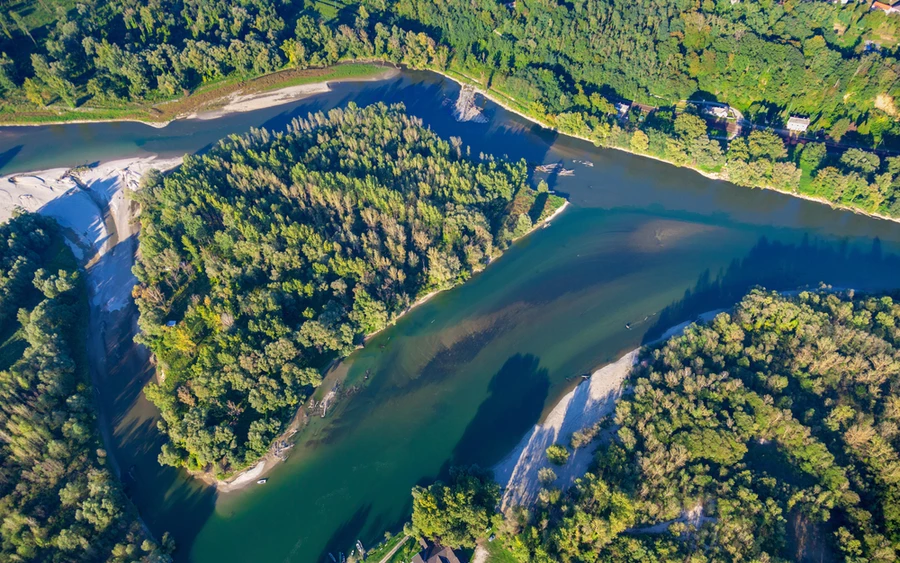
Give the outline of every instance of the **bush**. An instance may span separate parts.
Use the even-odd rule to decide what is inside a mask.
[[[578,449],[591,443],[597,436],[603,427],[605,419],[589,427],[587,427],[573,433],[570,439],[570,447],[574,449]]]
[[[558,444],[553,444],[547,448],[546,453],[547,458],[553,465],[563,465],[568,461],[569,453],[565,446]]]
[[[547,485],[553,482],[557,479],[557,475],[552,468],[546,467],[548,468],[541,468],[538,473],[538,479],[541,484]]]

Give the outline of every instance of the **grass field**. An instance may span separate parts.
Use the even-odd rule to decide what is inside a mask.
[[[366,560],[368,561],[377,563],[399,543],[404,539],[405,535],[401,533],[390,538],[375,546],[372,546],[366,554]],[[407,543],[414,541],[410,538]]]
[[[489,553],[486,563],[520,563],[519,560],[514,557],[512,553],[507,550],[501,545],[499,541],[485,543],[485,547]]]
[[[2,9],[8,14],[15,13],[19,15],[28,28],[29,32],[33,33],[43,27],[56,21],[55,10],[59,7],[69,10],[76,6],[78,0],[16,0],[4,3]]]

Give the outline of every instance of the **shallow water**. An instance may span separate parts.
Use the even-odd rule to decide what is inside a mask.
[[[69,165],[151,151],[166,155],[201,150],[219,137],[258,126],[282,127],[291,117],[349,102],[399,101],[439,134],[460,136],[476,156],[481,151],[537,162],[564,162],[577,174],[549,181],[573,203],[549,228],[536,231],[464,286],[439,295],[381,334],[336,369],[364,388],[324,419],[315,419],[288,462],[275,469],[265,486],[218,498],[186,484],[172,471],[160,471],[153,463],[158,446],[147,423],[139,433],[119,432],[121,465],[135,464],[150,478],[133,494],[153,530],[172,529],[179,544],[179,559],[201,562],[286,561],[330,561],[327,553],[348,552],[358,537],[368,546],[409,517],[411,486],[438,478],[453,464],[491,465],[501,458],[579,376],[697,313],[732,304],[754,284],[782,290],[820,282],[859,289],[895,288],[900,272],[900,226],[767,191],[752,190],[706,179],[691,171],[555,135],[487,103],[488,123],[455,123],[444,100],[456,94],[458,87],[430,73],[406,73],[382,83],[340,84],[331,93],[287,106],[205,122],[178,122],[160,131],[136,124],[0,129],[0,172]],[[118,395],[108,405],[123,417],[145,421],[150,415],[132,392]],[[572,163],[572,159],[593,162],[593,167]]]

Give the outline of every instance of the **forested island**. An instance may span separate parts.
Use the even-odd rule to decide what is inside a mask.
[[[56,222],[38,215],[23,214],[0,226],[0,443],[0,560],[11,562],[167,562],[173,546],[166,536],[161,547],[149,536],[111,470],[99,437],[86,360],[87,299],[80,272]]]
[[[224,477],[251,464],[264,455],[301,403],[321,381],[320,368],[360,346],[365,336],[384,328],[423,296],[457,285],[481,269],[511,243],[566,202],[542,185],[536,190],[529,186],[525,162],[510,163],[485,155],[473,160],[458,139],[442,140],[399,107],[378,104],[363,108],[352,106],[295,120],[284,134],[259,129],[245,136],[227,138],[205,155],[187,157],[183,166],[170,176],[154,181],[135,195],[141,206],[140,258],[134,269],[140,283],[133,292],[140,312],[141,341],[149,347],[159,364],[159,383],[147,386],[146,393],[162,412],[161,428],[168,438],[159,461]]]
[[[900,550],[900,457],[897,452],[900,435],[900,327],[900,306],[891,297],[804,291],[794,298],[754,289],[729,313],[721,313],[707,324],[694,324],[662,345],[646,349],[628,379],[609,431],[592,438],[602,440],[589,472],[566,491],[555,486],[552,471],[541,473],[544,486],[535,505],[515,508],[503,516],[495,512],[500,490],[487,474],[469,468],[451,471],[451,481],[413,490],[413,517],[408,532],[454,547],[472,547],[496,533],[490,549],[520,562],[835,560],[877,562],[896,561]],[[584,447],[584,436],[558,448]]]

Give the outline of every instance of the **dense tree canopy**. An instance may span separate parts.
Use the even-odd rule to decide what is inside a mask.
[[[21,215],[0,226],[0,384],[0,560],[11,562],[152,562],[170,559],[148,536],[109,469],[99,440],[84,357],[84,330],[87,318],[85,292],[71,256],[54,221],[35,215]]]
[[[572,2],[529,0],[507,3],[492,0],[366,0],[338,2],[254,0],[18,0],[0,19],[0,89],[9,97],[24,96],[40,105],[56,98],[74,106],[89,97],[101,102],[171,96],[225,75],[253,76],[290,66],[322,65],[353,57],[378,57],[419,66],[432,64],[486,75],[508,92],[555,115],[574,111],[601,114],[610,110],[602,96],[631,99],[658,107],[701,93],[738,107],[750,116],[785,117],[791,112],[813,117],[814,127],[840,134],[851,127],[876,140],[897,132],[895,98],[900,91],[896,53],[899,19],[859,3],[798,2],[663,1],[579,0]]]
[[[496,509],[500,496],[500,488],[493,480],[490,472],[486,472],[474,467],[451,469],[450,481],[446,485],[439,481],[427,487],[415,487],[412,492],[413,500],[413,514],[408,532],[416,537],[436,540],[442,545],[453,548],[462,547],[474,547],[477,541],[485,536],[486,530],[490,530],[496,519]]]
[[[141,317],[142,341],[148,344],[160,364],[160,384],[148,386],[147,395],[161,409],[169,441],[159,458],[164,462],[223,474],[251,463],[265,453],[297,406],[321,380],[318,369],[330,359],[347,354],[362,342],[363,337],[384,327],[423,295],[461,283],[563,202],[560,197],[528,187],[525,163],[469,159],[457,138],[448,143],[405,114],[402,107],[379,104],[362,109],[353,106],[296,120],[284,134],[258,130],[244,137],[229,137],[204,156],[188,157],[181,170],[139,193],[142,228],[135,294]]]
[[[599,448],[592,470],[569,490],[543,489],[537,507],[510,517],[505,542],[521,561],[764,561],[797,560],[896,561],[900,547],[900,430],[900,306],[889,297],[806,292],[793,299],[757,290],[748,295],[731,314],[722,313],[707,325],[692,325],[684,334],[643,355],[627,384],[631,390],[617,403],[615,438]]]

